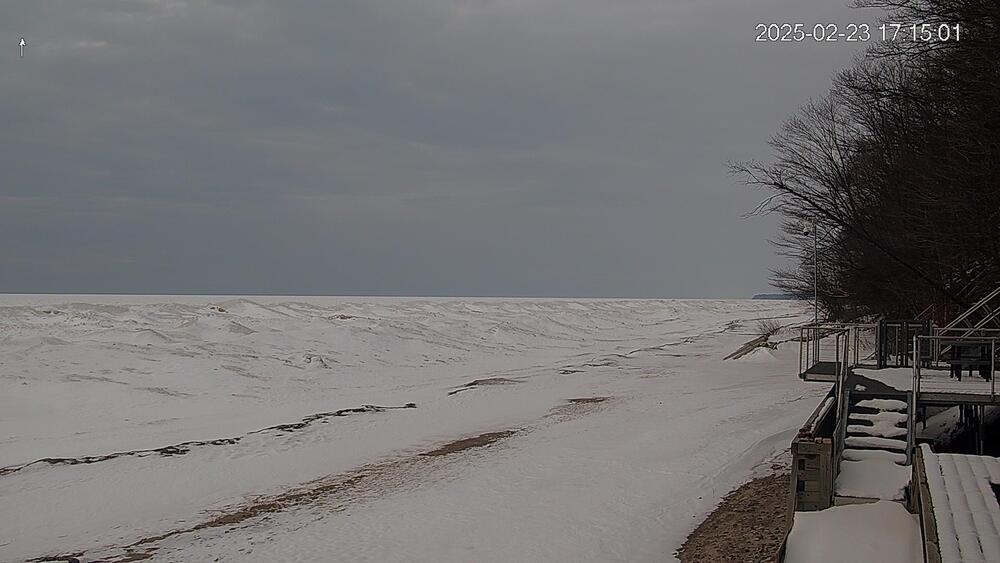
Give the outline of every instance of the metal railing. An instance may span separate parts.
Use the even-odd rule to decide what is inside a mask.
[[[1000,319],[1000,307],[992,311],[987,304],[989,300],[994,296],[990,294],[982,301],[978,303],[963,314],[966,315],[980,308],[985,309],[986,313],[973,327],[961,328],[956,326],[959,320],[966,317],[960,317],[939,331],[955,331],[959,337],[972,336],[985,332],[1000,330],[987,328],[991,323],[993,324]],[[947,352],[947,347],[941,352]]]
[[[982,328],[1000,316],[1000,306],[995,310],[990,309],[989,304],[991,301],[1000,297],[1000,286],[989,293],[960,315],[954,319],[947,325],[943,328],[948,329],[957,328],[969,318],[983,308],[987,314],[972,328]]]
[[[997,352],[1000,341],[1000,329],[979,329],[973,334],[969,334],[967,329],[953,328],[934,328],[934,335],[918,335],[913,337],[912,364],[912,383],[909,395],[907,433],[907,463],[911,462],[915,446],[916,424],[916,410],[923,388],[925,377],[925,370],[935,370],[934,388],[929,391],[935,393],[970,394],[984,396],[988,395],[990,402],[996,401]],[[988,385],[961,380],[961,372],[967,367],[976,366],[986,367],[987,360],[989,369]],[[979,358],[972,360],[964,359],[948,352],[959,350],[965,347],[980,348]],[[948,379],[945,380],[941,369],[944,356],[948,365]],[[988,358],[984,359],[982,352],[987,349]],[[956,367],[959,377],[953,378]]]
[[[849,361],[852,355],[851,345],[854,339],[847,338],[843,349],[835,387],[837,399],[837,422],[835,430],[832,465],[834,474],[834,483],[838,477],[847,435],[849,404],[850,400],[850,390],[847,384],[847,378],[850,372]],[[857,348],[853,350],[856,357]],[[857,330],[849,328],[849,332]]]
[[[919,320],[933,320],[936,308],[935,304],[932,303],[914,317],[914,319]]]
[[[935,329],[935,334],[928,336],[915,336],[913,346],[913,373],[912,390],[915,401],[919,399],[925,377],[925,370],[935,370],[933,392],[986,395],[988,393],[991,402],[996,400],[996,376],[998,343],[1000,343],[1000,329],[978,329],[975,335],[967,335],[965,329],[943,329]],[[988,363],[988,386],[970,384],[961,380],[961,371],[968,367],[986,368]],[[956,357],[956,350],[967,347],[980,350],[979,358],[975,359]],[[942,373],[943,362],[947,364],[949,378],[945,380]],[[986,358],[981,357],[987,349]],[[956,365],[958,377],[953,378],[956,373]],[[982,376],[985,370],[979,370]]]
[[[799,345],[799,377],[805,379],[807,373],[811,373],[821,362],[836,364],[839,360],[842,343],[847,337],[847,330],[837,325],[819,324],[821,325],[808,325],[800,328]],[[831,371],[822,375],[836,376],[836,370],[835,365]]]
[[[940,364],[942,358],[947,356],[951,350],[952,341],[960,342],[968,340],[977,340],[993,338],[1000,338],[1000,329],[977,327],[970,328],[958,327],[934,327],[931,334],[936,338],[930,339],[930,343],[927,347],[929,351],[930,364],[936,367]],[[924,351],[924,359],[927,360],[928,352]]]
[[[1000,285],[975,303],[943,327],[933,329],[933,334],[946,333],[950,336],[957,337],[966,337],[979,335],[982,331],[996,330],[1000,329]],[[935,359],[941,355],[946,353],[951,349],[947,346],[934,346],[933,353]],[[935,311],[933,303],[916,318],[921,320],[927,311]],[[910,335],[905,335],[907,343]],[[927,360],[925,355],[921,360]],[[908,359],[910,354],[906,354]]]
[[[877,325],[864,323],[825,323],[800,327],[799,344],[799,367],[798,371],[800,379],[808,379],[808,375],[828,377],[827,382],[836,379],[842,369],[858,365],[863,358],[861,352],[870,334],[873,344],[878,342]],[[842,351],[849,351],[845,355]]]
[[[876,365],[878,369],[890,367],[909,367],[912,356],[913,336],[918,335],[932,335],[933,324],[928,320],[902,319],[880,319],[878,331],[879,337],[877,348]]]
[[[915,387],[907,394],[907,430],[906,465],[912,465],[912,457],[915,446],[916,435],[917,407],[917,391]],[[919,362],[914,363],[915,367]]]

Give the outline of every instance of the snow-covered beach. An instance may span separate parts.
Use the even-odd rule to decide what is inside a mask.
[[[328,298],[322,297],[2,296],[0,311],[0,562],[74,553],[81,561],[141,556],[153,561],[413,561],[660,561],[668,557],[725,493],[750,477],[786,444],[828,388],[800,382],[794,375],[795,343],[723,363],[722,358],[753,336],[757,321],[774,317],[789,325],[807,315],[801,304],[785,301]]]

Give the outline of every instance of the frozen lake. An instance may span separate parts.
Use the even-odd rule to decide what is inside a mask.
[[[738,361],[721,360],[755,334],[757,320],[774,317],[786,325],[809,318],[803,304],[783,301],[328,298],[316,297],[0,296],[0,562],[73,553],[83,561],[140,557],[153,561],[661,561],[669,557],[723,494],[749,477],[788,442],[827,388],[795,378],[797,346],[792,343]]]

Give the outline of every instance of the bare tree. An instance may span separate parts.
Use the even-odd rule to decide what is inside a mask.
[[[812,294],[814,266],[811,237],[802,235],[802,222],[817,221],[820,234],[818,267],[821,304],[828,317],[844,319],[867,315],[915,315],[931,305],[943,319],[951,316],[1000,282],[1000,3],[977,0],[861,0],[858,5],[889,10],[887,19],[962,27],[961,41],[886,42],[875,46],[858,59],[854,67],[838,75],[828,96],[800,108],[771,140],[775,159],[770,163],[742,162],[731,167],[751,185],[771,192],[753,213],[780,213],[783,218],[775,244],[779,252],[793,259],[793,267],[773,272],[774,284],[799,297]]]

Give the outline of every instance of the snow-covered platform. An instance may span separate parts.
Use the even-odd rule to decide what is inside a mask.
[[[784,558],[784,563],[830,563],[876,561],[884,563],[911,563],[921,559],[920,527],[916,516],[911,514],[899,503],[888,501],[879,501],[874,503],[840,506],[821,511],[796,513],[793,526],[786,543]]]
[[[918,398],[921,403],[928,404],[988,404],[1000,401],[995,382],[985,380],[978,376],[971,376],[967,374],[960,380],[951,377],[949,370],[941,369],[921,368],[918,384]],[[904,393],[913,390],[914,374],[912,367],[891,367],[882,369],[854,368],[851,374],[851,390],[858,385],[870,387],[873,381]]]
[[[971,563],[1000,561],[1000,506],[994,489],[1000,482],[1000,459],[987,456],[956,454],[935,454],[928,445],[922,445],[916,458],[917,488],[916,494],[921,507],[927,561],[939,561],[943,563]]]

